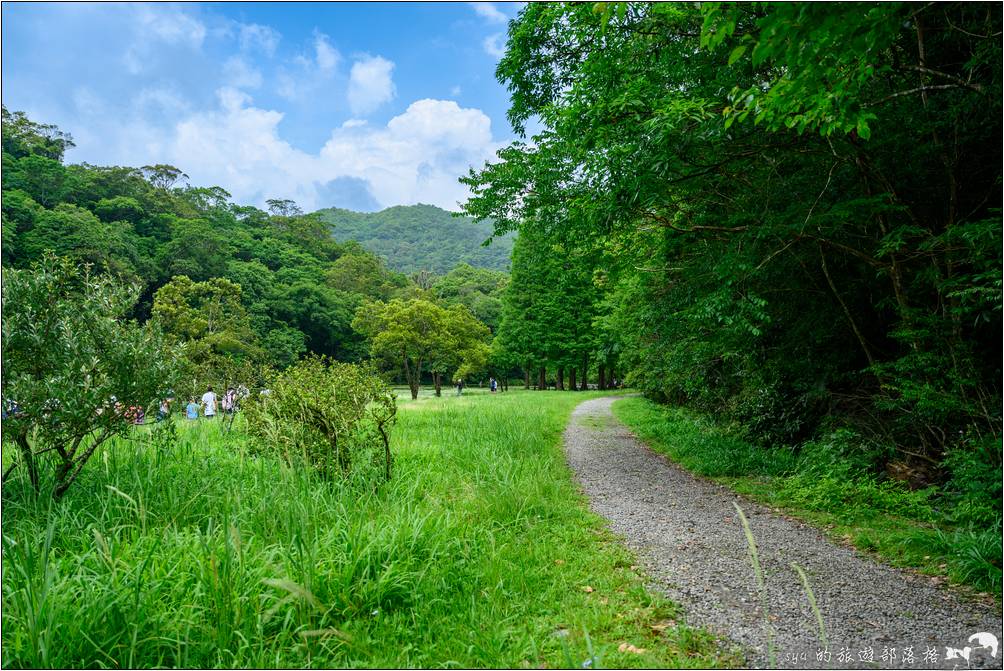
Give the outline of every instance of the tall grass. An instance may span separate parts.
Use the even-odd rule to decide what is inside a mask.
[[[647,593],[629,555],[584,506],[571,481],[560,448],[560,435],[572,407],[589,395],[552,392],[509,393],[406,401],[393,437],[395,479],[376,488],[362,483],[330,483],[247,451],[239,421],[230,435],[211,422],[179,420],[179,439],[174,445],[151,439],[146,428],[136,429],[141,440],[119,440],[95,456],[78,482],[57,505],[33,495],[15,474],[4,490],[2,614],[4,667],[185,667],[426,666],[501,667],[562,666],[567,659],[620,666],[708,666],[732,659],[720,656],[710,635],[681,626],[664,630],[649,625],[680,616],[673,604]],[[641,655],[617,650],[624,641],[648,651]]]

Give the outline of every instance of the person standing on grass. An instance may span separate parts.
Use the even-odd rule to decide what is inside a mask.
[[[189,420],[197,420],[198,418],[199,405],[196,402],[195,398],[193,396],[186,407],[186,415]]]
[[[457,394],[458,396],[462,395],[463,388],[464,384],[462,379],[458,379],[457,382]]]
[[[221,404],[224,414],[232,415],[236,410],[237,398],[237,392],[233,387],[229,387],[224,396]]]
[[[497,382],[495,378],[491,376],[490,381],[490,392],[494,394],[496,391],[497,386]]]
[[[208,386],[206,392],[202,397],[201,401],[204,408],[204,415],[207,419],[215,417],[217,409],[217,397],[213,390],[212,386]]]

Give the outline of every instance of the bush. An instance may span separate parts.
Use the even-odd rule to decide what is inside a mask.
[[[126,433],[132,425],[130,409],[139,407],[149,414],[172,384],[177,372],[175,356],[164,347],[161,335],[151,324],[141,326],[129,318],[138,297],[139,287],[126,285],[106,275],[92,275],[88,266],[80,266],[69,260],[47,254],[28,270],[4,270],[2,340],[3,357],[2,392],[4,406],[3,441],[16,444],[18,458],[8,469],[21,465],[36,492],[43,490],[42,466],[52,463],[51,494],[59,499],[77,478],[92,454],[111,437]]]
[[[353,473],[367,475],[380,471],[385,479],[391,478],[391,456],[387,433],[396,416],[396,402],[388,386],[379,379],[371,369],[357,365],[331,362],[322,357],[311,357],[298,363],[277,376],[270,390],[247,403],[246,414],[249,433],[259,450],[277,453],[291,465],[309,465],[327,478],[345,477]]]

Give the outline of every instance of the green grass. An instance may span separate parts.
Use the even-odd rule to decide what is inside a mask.
[[[995,526],[955,525],[936,488],[912,491],[898,483],[855,473],[849,464],[816,462],[813,455],[798,455],[786,448],[764,449],[730,434],[712,422],[680,408],[664,407],[639,397],[617,400],[613,407],[614,414],[646,442],[692,472],[714,479],[742,494],[823,528],[836,540],[876,554],[892,565],[911,568],[996,597],[999,603],[1001,592],[1001,528],[999,519]]]
[[[646,591],[630,555],[586,508],[570,478],[560,447],[560,435],[574,405],[596,393],[514,392],[405,400],[393,435],[395,479],[377,488],[319,482],[314,476],[247,453],[240,427],[226,436],[215,423],[178,420],[179,440],[173,447],[122,439],[96,454],[79,481],[58,505],[31,496],[16,472],[4,491],[2,633],[4,667],[333,667],[580,667],[590,659],[593,667],[686,667],[735,664],[738,658],[721,652],[710,634],[686,627],[675,605]],[[139,428],[136,437],[149,439],[149,428]],[[646,652],[619,651],[624,643]]]

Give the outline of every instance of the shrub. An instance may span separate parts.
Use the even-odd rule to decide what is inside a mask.
[[[366,473],[382,464],[382,476],[390,480],[392,461],[387,433],[396,416],[396,402],[389,388],[368,368],[351,364],[330,362],[323,357],[311,357],[298,363],[277,376],[270,390],[246,405],[248,430],[256,446],[263,451],[276,452],[291,465],[309,465],[328,478],[345,477],[354,471]]]
[[[149,414],[169,387],[177,372],[175,358],[165,349],[159,332],[149,325],[142,326],[127,318],[136,302],[139,287],[124,285],[111,277],[92,275],[88,266],[78,267],[74,262],[48,254],[27,270],[4,270],[2,340],[3,355],[2,388],[4,408],[3,439],[17,446],[18,460],[9,467],[22,466],[36,492],[41,490],[41,460],[53,462],[52,495],[59,499],[74,482],[93,453],[109,438],[125,433],[131,427],[130,408],[141,408]]]

